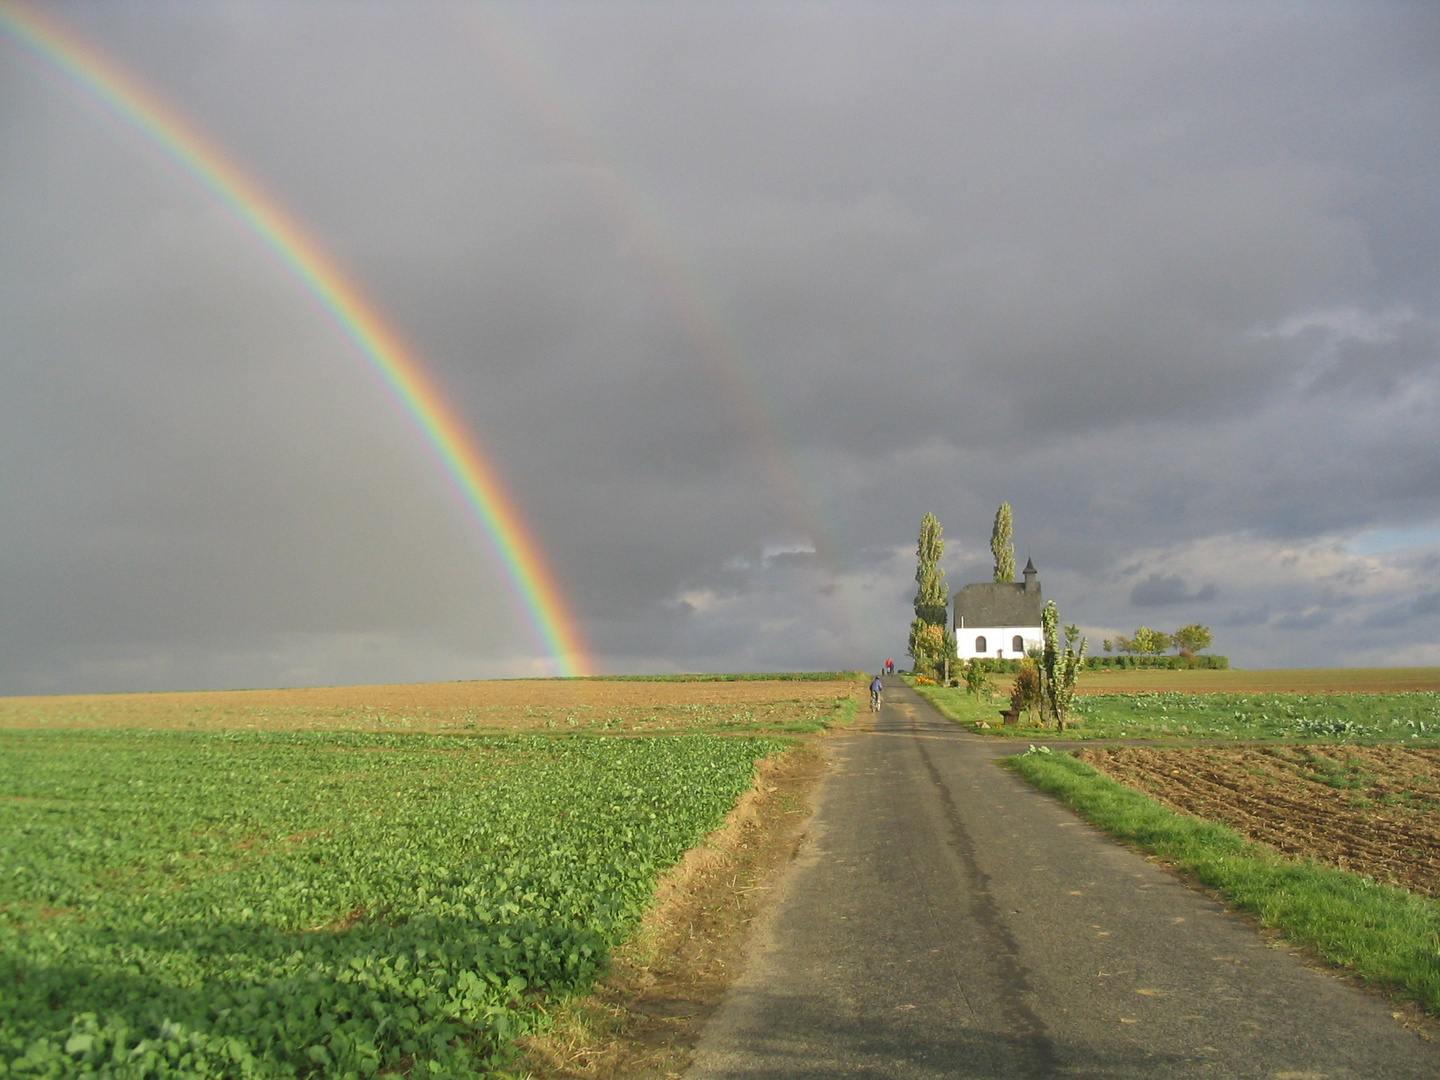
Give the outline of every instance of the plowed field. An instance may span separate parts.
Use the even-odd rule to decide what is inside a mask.
[[[1292,855],[1306,856],[1421,893],[1440,897],[1440,750],[1394,746],[1279,746],[1239,748],[1083,748],[1074,756],[1176,810],[1226,824],[1247,837]]]

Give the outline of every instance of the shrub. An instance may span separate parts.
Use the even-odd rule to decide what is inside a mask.
[[[1042,707],[1044,697],[1040,670],[1038,665],[1033,659],[1027,658],[1019,667],[1011,692],[1011,709],[1017,712],[1024,711],[1029,716]]]
[[[1230,666],[1227,656],[1197,655],[1192,657],[1176,656],[1145,656],[1129,655],[1112,657],[1108,656],[1087,657],[1084,661],[1084,667],[1088,670],[1110,669],[1121,670],[1173,670],[1189,668],[1199,670],[1228,670]]]
[[[1058,610],[1053,600],[1047,602],[1042,613],[1043,650],[1039,659],[1042,723],[1052,719],[1059,730],[1063,730],[1072,708],[1077,678],[1083,659],[1087,640],[1079,634],[1078,627],[1072,624],[1064,628],[1065,639],[1063,651],[1059,642]]]
[[[973,696],[978,697],[985,691],[988,682],[987,673],[977,660],[971,660],[964,665],[963,670],[964,681],[967,692]]]
[[[1022,661],[1018,659],[1000,659],[984,657],[978,657],[966,662],[978,665],[979,670],[988,674],[1016,674],[1021,670]]]

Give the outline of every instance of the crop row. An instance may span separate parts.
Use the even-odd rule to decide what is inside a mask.
[[[1160,693],[1091,695],[1077,699],[1076,711],[1084,721],[1085,736],[1156,733],[1233,736],[1245,738],[1432,738],[1440,733],[1440,693],[1424,691],[1394,694],[1217,694]]]
[[[416,1076],[471,1075],[502,1060],[511,1039],[532,1023],[541,999],[586,987],[647,904],[657,875],[715,825],[751,781],[754,760],[780,746],[775,740],[689,736],[649,739],[405,736],[376,733],[0,732],[0,986],[16,988],[0,996],[0,1076],[367,1076],[394,1069]]]

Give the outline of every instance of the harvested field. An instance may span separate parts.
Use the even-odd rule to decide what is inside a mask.
[[[1224,823],[1249,838],[1291,855],[1306,857],[1428,895],[1440,897],[1440,750],[1397,746],[1333,746],[1329,745],[1228,748],[1082,748],[1075,757],[1179,811]]]
[[[1085,670],[1077,683],[1077,694],[1186,693],[1235,693],[1246,694],[1346,692],[1359,693],[1394,693],[1440,690],[1440,667],[1398,668],[1149,671],[1143,670]],[[1009,678],[997,678],[997,684],[1009,685]]]
[[[581,731],[626,732],[814,730],[832,718],[838,699],[858,699],[865,685],[858,681],[755,680],[720,682],[538,679],[295,689],[18,697],[0,698],[0,728],[113,728],[221,730],[348,730],[442,732]]]

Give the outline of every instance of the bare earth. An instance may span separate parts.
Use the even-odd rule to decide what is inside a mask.
[[[837,699],[858,697],[864,687],[856,681],[798,681],[668,682],[538,679],[295,689],[17,697],[0,698],[0,728],[157,728],[211,730],[301,730],[314,729],[435,731],[592,730],[613,732],[657,732],[813,722],[831,714]]]
[[[1329,864],[1425,894],[1440,896],[1440,750],[1394,746],[1276,746],[1237,748],[1083,748],[1075,756],[1125,784],[1145,792],[1175,810],[1223,823],[1250,838],[1292,855],[1312,857]]]

